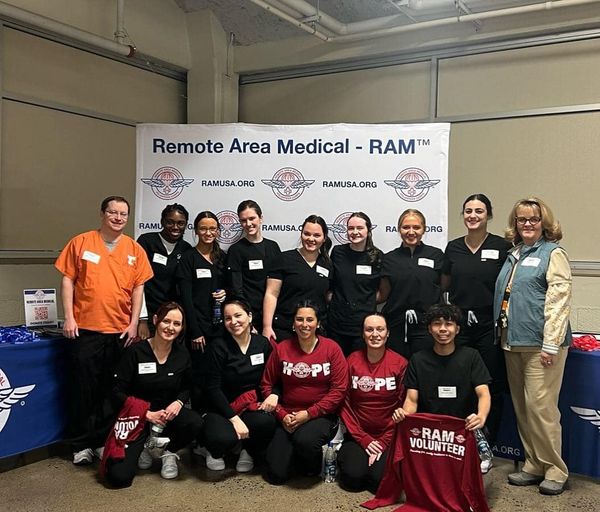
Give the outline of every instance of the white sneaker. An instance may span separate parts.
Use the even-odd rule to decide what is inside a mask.
[[[492,459],[488,459],[490,460],[482,460],[480,464],[481,473],[483,474],[487,474],[489,472],[493,465]]]
[[[206,467],[211,470],[216,471],[220,471],[225,469],[225,463],[223,458],[213,458],[206,448],[201,446],[197,446],[193,448],[193,453],[200,456],[204,457],[206,462]]]
[[[146,470],[151,468],[153,463],[153,458],[150,452],[147,448],[144,448],[140,455],[138,459],[138,463],[137,464],[139,469]]]
[[[102,460],[104,451],[104,447],[98,447],[93,450],[94,454],[98,459]]]
[[[249,453],[244,449],[242,449],[239,456],[238,460],[236,464],[236,471],[241,473],[250,472],[254,468],[254,464],[253,459]]]
[[[73,464],[81,466],[86,465],[92,464],[94,454],[91,448],[86,448],[77,452],[73,452]]]
[[[162,457],[161,456],[162,461],[161,476],[166,479],[172,479],[177,478],[178,474],[178,468],[177,461],[180,457],[176,454],[166,450]]]

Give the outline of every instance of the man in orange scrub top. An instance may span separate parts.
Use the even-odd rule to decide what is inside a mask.
[[[123,233],[129,217],[129,204],[125,198],[118,196],[110,196],[101,203],[101,229],[81,233],[70,240],[55,263],[55,267],[63,274],[61,291],[65,320],[63,330],[65,337],[73,340],[71,347],[71,365],[73,380],[69,405],[70,413],[70,435],[73,451],[73,464],[84,465],[92,463],[95,449],[103,446],[108,431],[114,419],[114,413],[108,399],[110,393],[115,365],[124,347],[136,340],[138,320],[142,303],[144,283],[152,278],[153,274],[145,252],[134,240]]]

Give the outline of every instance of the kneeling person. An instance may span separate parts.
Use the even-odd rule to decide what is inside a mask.
[[[401,421],[408,415],[416,412],[447,415],[465,419],[466,429],[471,430],[483,428],[490,409],[490,400],[489,385],[491,378],[485,364],[476,350],[465,346],[459,347],[455,346],[455,338],[460,329],[461,311],[456,305],[433,305],[427,312],[425,317],[428,329],[434,340],[433,349],[420,351],[410,360],[404,383],[407,391],[406,398],[402,407],[393,412],[393,418],[395,422]],[[485,471],[490,468],[481,468]]]

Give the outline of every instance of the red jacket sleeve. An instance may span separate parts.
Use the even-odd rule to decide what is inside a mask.
[[[266,398],[273,392],[273,387],[280,381],[281,371],[281,362],[279,356],[278,346],[276,344],[268,359],[263,374],[260,385],[261,392],[263,397]],[[275,415],[281,422],[288,413],[284,408],[278,405],[275,410]]]
[[[339,408],[346,395],[348,384],[348,367],[341,348],[334,341],[330,340],[329,351],[329,359],[331,362],[331,375],[329,391],[323,398],[313,405],[308,408],[307,410],[311,418],[322,416],[328,414],[335,414]]]

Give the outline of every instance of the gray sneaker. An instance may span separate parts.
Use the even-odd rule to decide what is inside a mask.
[[[516,473],[512,473],[508,475],[508,482],[513,485],[520,486],[524,486],[535,485],[539,484],[544,480],[544,476],[530,474],[524,471],[521,471]]]
[[[180,457],[175,453],[173,453],[165,449],[165,453],[161,457],[162,461],[161,476],[166,479],[172,479],[177,478],[178,474],[178,468],[177,461]]]
[[[93,460],[94,454],[91,448],[87,448],[73,453],[73,464],[79,466],[88,465],[92,464]]]
[[[539,486],[539,492],[544,495],[559,495],[564,491],[566,482],[559,482],[551,480],[544,479]]]
[[[137,464],[139,469],[146,470],[151,468],[153,463],[153,458],[148,448],[144,448],[140,455],[138,460],[138,464]]]

